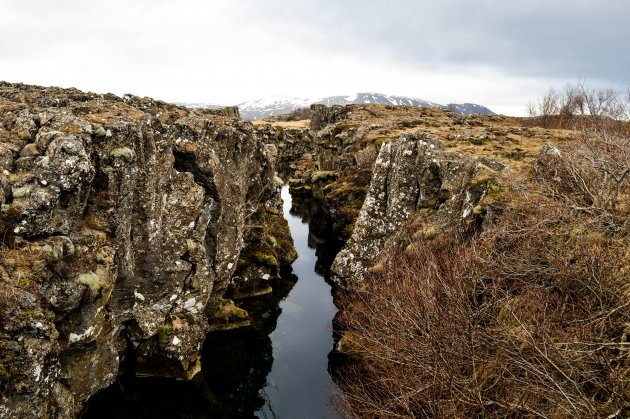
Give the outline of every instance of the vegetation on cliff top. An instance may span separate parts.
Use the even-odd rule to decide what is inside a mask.
[[[356,417],[628,417],[630,402],[630,184],[630,129],[626,119],[611,118],[600,99],[607,95],[583,96],[586,106],[599,111],[573,117],[570,137],[558,147],[545,146],[538,158],[498,177],[493,193],[488,194],[476,210],[481,222],[458,229],[436,232],[420,218],[413,219],[367,275],[361,287],[343,297],[341,327],[345,332],[339,346],[352,360],[338,375],[347,405]]]
[[[481,157],[491,168],[508,166],[520,172],[529,165],[545,142],[564,143],[574,136],[574,131],[562,129],[550,129],[537,126],[530,119],[508,117],[499,115],[459,115],[440,109],[377,105],[349,105],[338,111],[339,115],[333,115],[333,121],[322,127],[316,126],[312,141],[316,144],[315,150],[292,162],[292,192],[312,195],[319,199],[334,222],[336,235],[345,241],[349,238],[368,190],[373,166],[379,149],[384,142],[396,142],[402,135],[421,132],[442,141],[447,150]],[[275,121],[271,123],[276,127],[289,127],[298,122]],[[298,121],[305,130],[307,121]],[[324,172],[336,175],[323,177]]]

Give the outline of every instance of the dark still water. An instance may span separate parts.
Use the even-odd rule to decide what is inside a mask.
[[[283,278],[272,283],[273,293],[255,298],[242,300],[236,303],[249,312],[252,320],[251,327],[211,333],[202,347],[202,373],[197,376],[194,383],[180,380],[155,378],[140,378],[127,373],[119,378],[116,383],[93,397],[84,418],[270,418],[291,419],[340,417],[331,406],[337,389],[328,373],[328,354],[333,349],[332,320],[337,310],[332,301],[331,288],[324,279],[341,244],[329,239],[329,227],[314,202],[298,200],[293,203],[287,187],[282,190],[284,210],[299,257],[292,265],[292,272],[286,272]]]
[[[309,227],[300,217],[291,212],[292,202],[287,186],[282,191],[284,210],[299,257],[292,265],[294,274],[299,278],[295,286],[280,304],[281,312],[275,330],[270,334],[273,350],[273,366],[267,378],[267,382],[261,393],[267,402],[256,414],[260,418],[329,418],[338,417],[330,405],[331,397],[337,389],[327,371],[328,355],[334,344],[332,334],[332,320],[337,311],[332,301],[331,288],[322,275],[316,272],[317,255],[315,249],[309,246]]]

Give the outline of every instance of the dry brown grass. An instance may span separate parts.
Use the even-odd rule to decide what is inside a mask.
[[[288,121],[278,121],[270,122],[263,120],[255,120],[250,122],[255,126],[261,126],[270,124],[275,127],[290,128],[301,128],[305,129],[310,127],[310,120]]]
[[[620,194],[616,208],[604,205],[597,211],[583,211],[563,194],[549,192],[548,181],[559,183],[553,171],[532,171],[531,176],[513,180],[508,188],[513,192],[490,204],[494,219],[487,219],[483,231],[445,232],[434,239],[419,238],[410,249],[392,248],[382,256],[382,269],[368,277],[362,289],[345,296],[341,323],[345,333],[342,343],[352,359],[341,373],[339,381],[349,409],[358,417],[626,417],[630,412],[630,219],[627,190]],[[584,178],[596,185],[599,172],[585,172]],[[610,157],[599,153],[600,160]]]

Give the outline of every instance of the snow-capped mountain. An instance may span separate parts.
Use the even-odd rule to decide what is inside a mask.
[[[259,99],[242,103],[237,105],[242,119],[249,120],[261,119],[270,116],[288,114],[300,108],[307,108],[314,103],[320,103],[320,99],[298,98],[294,98],[282,96],[275,96],[267,98]]]
[[[471,103],[457,104],[451,104],[446,105],[446,108],[452,111],[452,112],[465,115],[470,114],[495,114],[489,109],[481,105]]]
[[[333,96],[322,99],[313,103],[319,103],[329,105],[358,104],[371,104],[398,105],[403,105],[421,107],[443,107],[442,105],[421,99],[399,96],[394,96],[377,93],[358,93],[350,96]]]
[[[277,115],[288,114],[300,108],[307,108],[312,104],[338,105],[353,104],[368,104],[403,105],[421,107],[438,107],[448,109],[459,114],[494,114],[491,110],[481,105],[469,103],[443,105],[422,99],[400,96],[387,95],[379,93],[359,93],[348,96],[332,96],[321,98],[295,98],[283,96],[277,96],[249,101],[236,105],[239,109],[241,117],[246,120],[254,120]],[[192,107],[202,107],[215,108],[220,106],[213,104],[194,103],[186,105]]]
[[[215,109],[224,108],[227,106],[209,103],[201,102],[197,103],[187,102],[189,103],[179,102],[175,102],[176,105],[179,105],[184,106],[190,108],[196,108]]]

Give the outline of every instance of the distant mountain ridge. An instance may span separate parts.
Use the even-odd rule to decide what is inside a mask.
[[[242,118],[246,120],[262,119],[266,117],[287,114],[301,108],[307,108],[312,104],[338,105],[353,104],[368,104],[401,105],[420,107],[437,107],[447,109],[459,114],[495,114],[490,109],[481,105],[470,103],[442,105],[438,103],[416,98],[375,93],[358,93],[353,95],[341,96],[331,96],[323,98],[296,98],[281,96],[277,96],[249,101],[237,105]],[[190,103],[185,106],[194,107],[200,107],[215,108],[220,106],[214,104]]]

